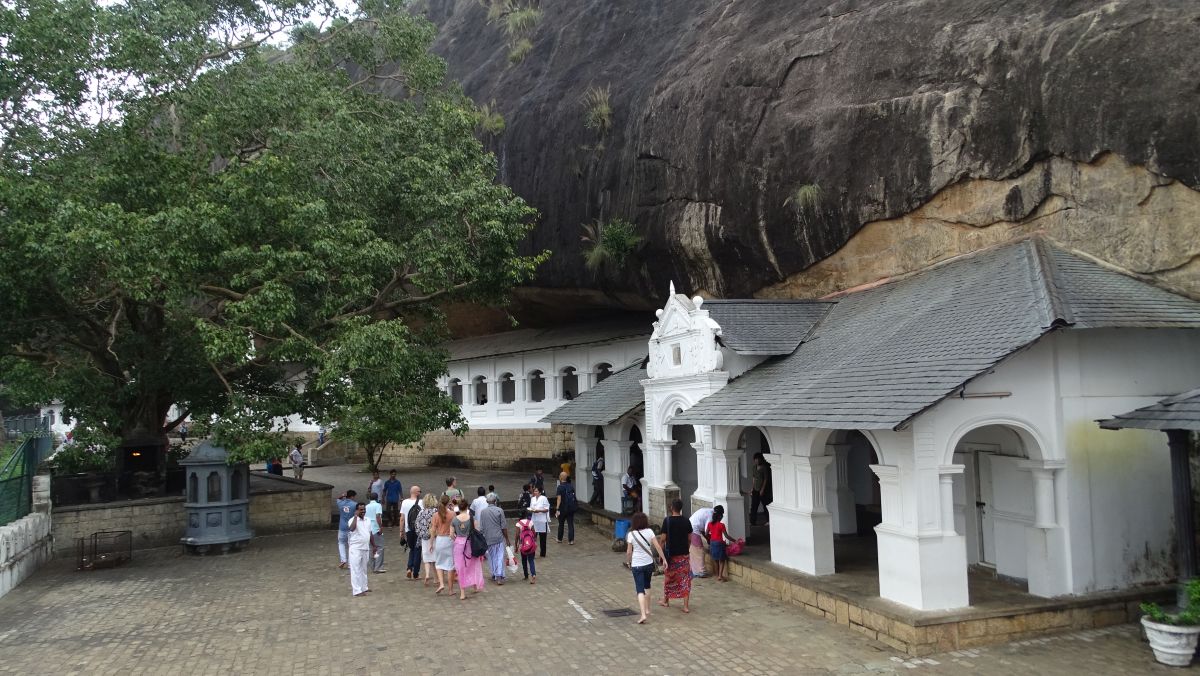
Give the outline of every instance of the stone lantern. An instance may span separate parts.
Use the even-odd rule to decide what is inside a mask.
[[[179,463],[185,468],[186,484],[185,510],[187,517],[187,527],[181,542],[191,553],[202,554],[216,550],[222,553],[241,548],[253,535],[248,526],[249,494],[249,468],[247,463],[228,464],[228,454],[226,450],[207,441],[193,449],[189,456]]]

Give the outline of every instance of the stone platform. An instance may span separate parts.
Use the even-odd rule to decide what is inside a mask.
[[[838,538],[834,562],[840,572],[826,576],[806,575],[770,562],[768,545],[748,546],[743,555],[730,559],[730,580],[771,598],[799,607],[808,613],[846,627],[914,657],[1019,641],[1074,630],[1090,630],[1133,622],[1141,616],[1139,605],[1145,601],[1172,603],[1176,591],[1173,585],[1146,586],[1124,591],[1055,598],[1036,597],[983,571],[973,570],[969,577],[970,607],[943,611],[918,611],[880,598],[873,537]],[[615,519],[628,517],[582,505],[591,523],[611,538]],[[767,542],[767,528],[752,528],[750,542]]]

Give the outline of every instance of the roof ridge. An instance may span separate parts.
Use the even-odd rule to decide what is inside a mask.
[[[834,304],[838,302],[836,299],[808,298],[795,299],[749,298],[724,298],[722,299],[706,299],[703,304],[740,303],[769,304]]]
[[[1034,275],[1034,283],[1039,286],[1048,307],[1043,308],[1047,314],[1045,328],[1053,328],[1075,324],[1075,319],[1069,302],[1061,292],[1062,279],[1056,262],[1053,256],[1052,245],[1039,236],[1034,236],[1026,240],[1033,251]]]

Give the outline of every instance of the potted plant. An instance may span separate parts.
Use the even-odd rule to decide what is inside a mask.
[[[1157,603],[1142,603],[1141,608],[1144,614],[1141,621],[1154,654],[1160,663],[1171,666],[1188,667],[1192,661],[1200,634],[1200,579],[1193,579],[1186,584],[1185,589],[1187,600],[1186,606],[1177,613],[1166,613]]]

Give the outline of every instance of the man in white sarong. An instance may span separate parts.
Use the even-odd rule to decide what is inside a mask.
[[[371,534],[371,527],[366,515],[366,504],[358,503],[355,514],[350,520],[348,526],[349,535],[348,540],[349,565],[352,591],[352,596],[360,596],[369,592],[368,583],[368,564],[370,556]]]

